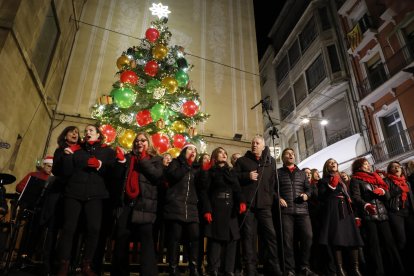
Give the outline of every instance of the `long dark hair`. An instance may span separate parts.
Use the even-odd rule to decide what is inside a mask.
[[[97,141],[98,144],[103,144],[105,141],[104,142],[105,138],[105,137],[99,127],[100,126],[98,126],[94,124],[89,124],[85,126],[85,130],[88,126],[91,126],[95,128],[97,133],[99,134],[99,139]]]
[[[57,139],[57,143],[59,147],[64,148],[68,146],[68,145],[66,142],[66,135],[70,132],[76,129],[78,130],[78,139],[77,143],[78,145],[81,141],[79,133],[79,128],[75,126],[67,126],[60,134]]]
[[[387,174],[391,174],[391,168],[392,164],[398,164],[401,168],[401,176],[407,177],[406,176],[406,175],[403,167],[402,167],[400,162],[396,161],[392,161],[388,164],[387,169]]]
[[[331,160],[335,161],[335,162],[337,165],[338,167],[338,164],[336,160],[332,158],[330,158],[324,163],[323,170],[323,176],[324,178],[330,176],[331,174],[331,173],[328,169],[328,165]]]

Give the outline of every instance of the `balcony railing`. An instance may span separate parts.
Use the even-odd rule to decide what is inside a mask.
[[[328,146],[333,144],[350,136],[354,134],[351,128],[348,128],[341,130],[331,134],[327,135],[327,144]]]
[[[405,45],[392,56],[386,59],[385,63],[379,64],[373,71],[369,72],[368,76],[360,83],[359,87],[359,91],[361,98],[365,97],[400,71],[414,60],[414,56],[413,45]]]
[[[372,147],[372,153],[376,162],[380,163],[402,154],[413,150],[414,132],[414,127],[409,128],[404,131],[396,135],[387,138],[383,141],[377,144]]]

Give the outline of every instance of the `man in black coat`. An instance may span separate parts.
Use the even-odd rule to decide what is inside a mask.
[[[300,241],[300,275],[317,275],[309,269],[309,262],[313,236],[307,201],[310,197],[311,193],[310,184],[305,172],[300,170],[295,164],[295,154],[292,148],[285,148],[282,153],[283,168],[278,169],[279,189],[279,201],[281,209],[282,219],[284,245],[285,263],[285,268],[288,275],[295,275],[295,257],[294,250],[295,246],[294,233],[297,233]]]
[[[251,151],[247,151],[245,155],[237,160],[234,169],[239,180],[242,193],[247,202],[247,211],[244,216],[241,223],[243,252],[245,263],[246,275],[253,276],[257,273],[256,269],[257,261],[256,249],[257,241],[257,223],[259,223],[263,240],[266,246],[268,255],[265,272],[269,275],[282,275],[279,262],[277,247],[276,233],[273,225],[271,208],[275,199],[275,193],[274,189],[276,172],[275,161],[270,154],[269,148],[265,146],[263,137],[259,136],[255,136],[252,141],[251,146]]]

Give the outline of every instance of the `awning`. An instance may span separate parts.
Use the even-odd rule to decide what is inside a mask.
[[[363,141],[363,137],[358,133],[337,142],[321,150],[310,156],[298,164],[298,168],[306,168],[306,167],[311,169],[315,168],[322,172],[324,163],[330,158],[334,159],[338,162],[340,171],[345,171],[349,172],[349,169],[354,159],[365,154],[366,153],[366,149]]]

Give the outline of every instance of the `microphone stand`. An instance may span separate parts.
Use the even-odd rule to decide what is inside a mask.
[[[274,152],[275,160],[275,167],[276,167],[275,171],[276,189],[277,199],[279,199],[280,189],[280,185],[277,168],[276,151],[275,144],[276,146],[275,139],[276,137],[279,138],[278,131],[269,113],[267,105],[262,100],[262,107],[265,111],[268,118],[272,126],[272,128],[269,132],[272,138],[273,154]],[[277,232],[279,232],[279,244],[281,244],[280,249],[280,264],[282,272],[285,273],[285,266],[284,245],[284,241],[282,225],[282,221],[281,210],[279,200],[277,200],[277,207],[276,205],[277,217],[278,221],[276,226],[278,227]]]

